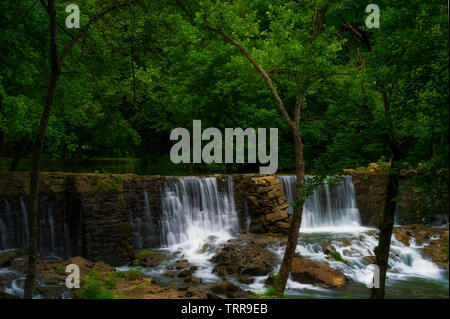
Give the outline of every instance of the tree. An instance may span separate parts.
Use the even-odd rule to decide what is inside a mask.
[[[29,229],[28,262],[27,275],[25,283],[24,297],[28,299],[32,298],[34,286],[36,271],[38,232],[37,224],[39,173],[44,141],[51,112],[54,103],[57,85],[63,64],[65,58],[71,49],[87,31],[89,27],[111,11],[139,2],[135,0],[112,5],[103,9],[95,15],[81,28],[79,32],[73,35],[68,31],[57,21],[55,0],[40,0],[41,5],[43,6],[49,17],[50,31],[50,62],[51,68],[50,79],[45,100],[44,107],[39,126],[34,147],[32,162],[32,167],[30,173],[30,183],[28,205],[28,225]],[[66,33],[70,34],[71,40],[58,53],[57,32],[58,27]]]
[[[237,1],[232,4],[223,4],[219,3],[204,10],[202,14],[203,23],[207,29],[219,35],[238,49],[260,74],[271,95],[291,132],[294,143],[296,174],[298,185],[294,207],[284,255],[274,287],[279,294],[283,295],[290,272],[292,261],[295,254],[301,221],[304,202],[311,190],[305,183],[305,167],[301,129],[300,125],[302,108],[305,103],[305,96],[316,89],[321,77],[332,69],[326,60],[319,58],[322,53],[326,57],[332,56],[340,48],[334,43],[327,46],[324,38],[316,45],[316,40],[320,37],[329,5],[327,3],[314,6],[290,2],[281,4],[269,5],[267,21],[261,22],[257,20],[257,10],[247,13],[245,9],[248,4],[244,1]],[[264,68],[247,48],[224,28],[231,28],[231,34],[243,34],[246,38],[247,45],[258,45],[262,47],[261,51],[254,50],[267,60],[266,63],[277,63],[270,69]],[[287,82],[290,86],[290,90],[286,90],[284,100],[292,104],[289,108],[294,111],[290,115],[283,100],[280,96],[279,92]],[[290,75],[286,81],[277,77],[277,72]],[[215,26],[207,19],[212,17],[216,21]],[[255,42],[249,41],[250,37],[256,38]],[[256,8],[263,3],[255,3]],[[303,29],[311,32],[298,31]]]
[[[364,8],[369,2],[363,0],[355,2],[360,6],[350,6],[336,10],[327,18],[330,23],[351,35],[357,44],[353,52],[357,53],[360,66],[360,73],[355,75],[361,83],[361,96],[368,95],[374,103],[370,109],[372,119],[364,130],[375,141],[380,141],[387,152],[383,155],[389,161],[387,185],[383,213],[379,221],[379,243],[375,250],[376,263],[380,271],[380,287],[372,289],[371,295],[372,299],[382,299],[385,295],[385,286],[393,227],[399,193],[399,183],[402,170],[419,171],[418,178],[431,167],[426,164],[439,162],[438,195],[432,197],[442,203],[448,202],[448,179],[443,176],[448,173],[448,164],[443,164],[443,158],[448,158],[448,148],[441,140],[445,133],[436,134],[437,139],[431,138],[430,133],[433,129],[427,125],[435,122],[436,130],[448,130],[448,125],[443,124],[442,119],[448,119],[448,25],[445,6],[437,1],[425,4],[419,1],[400,1],[386,6],[380,1],[382,12],[382,26],[374,31],[366,28],[359,17],[363,16]],[[430,203],[425,198],[429,196],[422,193],[420,201]],[[361,108],[368,108],[366,103],[360,103]],[[442,116],[435,119],[436,114]],[[425,208],[421,204],[417,208]]]

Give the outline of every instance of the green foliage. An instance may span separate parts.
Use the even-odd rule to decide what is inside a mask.
[[[143,250],[139,250],[138,253],[141,256],[148,256],[158,254],[161,252],[157,250],[145,249],[141,249]]]
[[[59,275],[65,275],[65,269],[62,267],[58,267],[55,269],[55,273]]]
[[[87,275],[82,280],[80,289],[75,291],[75,296],[80,299],[114,299],[114,295],[111,291],[112,287],[111,280],[106,283],[101,280],[100,275],[97,270],[93,270]]]
[[[116,278],[124,278],[131,281],[134,280],[142,278],[142,268],[138,267],[136,267],[130,269],[126,271],[118,271],[112,272],[108,274],[107,279],[112,280]]]
[[[101,276],[97,270],[90,271],[88,275],[81,280],[81,288],[75,291],[75,296],[80,299],[115,299],[116,297],[112,291],[115,287],[115,279],[120,278],[124,278],[131,281],[143,278],[141,273],[142,269],[138,267],[132,268],[126,271],[115,271],[108,273],[102,280]],[[124,298],[123,296],[121,297],[118,298]]]
[[[280,292],[276,289],[273,287],[268,287],[263,293],[257,294],[256,294],[254,298],[273,299],[280,299],[284,298],[284,293],[280,294]]]
[[[332,260],[336,261],[341,262],[347,265],[349,264],[348,261],[344,259],[338,251],[332,250],[334,251],[330,251],[328,254],[331,258]]]
[[[402,145],[401,170],[419,173],[412,178],[416,199],[411,213],[430,223],[436,215],[443,215],[449,210],[448,79],[448,21],[446,4],[439,0],[421,1],[330,1],[323,27],[312,42],[313,27],[326,1],[239,0],[230,2],[189,0],[180,2],[142,1],[131,8],[115,11],[91,26],[85,39],[76,44],[65,59],[44,145],[44,158],[69,158],[80,163],[76,170],[88,170],[87,163],[92,157],[138,157],[153,174],[169,174],[173,167],[192,173],[203,170],[218,172],[255,172],[257,165],[243,164],[174,165],[170,160],[170,131],[178,126],[191,129],[193,119],[201,119],[203,127],[279,128],[279,171],[292,173],[295,169],[292,136],[260,75],[236,48],[205,28],[202,17],[205,11],[211,25],[221,27],[243,45],[273,79],[287,110],[291,116],[299,92],[306,91],[300,125],[304,146],[305,167],[308,174],[317,176],[317,180],[307,180],[298,186],[298,197],[292,206],[301,205],[327,175],[341,176],[346,168],[366,167],[370,163],[390,163],[393,156],[388,136]],[[32,0],[0,3],[0,134],[6,134],[5,152],[0,156],[13,157],[20,144],[28,134],[32,137],[24,157],[30,157],[45,98],[49,74],[49,30],[48,17],[42,5]],[[120,190],[123,182],[114,174],[104,179],[100,174],[110,173],[100,169],[92,179],[91,183],[107,190]],[[365,24],[365,6],[370,3],[379,4],[381,12],[380,29],[366,29]],[[81,0],[82,23],[113,1]],[[64,8],[70,1],[57,1],[58,21],[63,25]],[[63,46],[71,38],[58,27],[58,43]],[[352,32],[347,23],[363,38]]]

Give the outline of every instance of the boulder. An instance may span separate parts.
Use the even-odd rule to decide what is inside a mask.
[[[269,241],[274,241],[271,238],[262,236],[258,238],[259,237],[248,235],[241,235],[239,238],[228,241],[213,257],[211,261],[216,264],[213,270],[214,273],[221,277],[232,275],[238,278],[244,276],[261,276],[266,275],[271,272],[275,265],[276,256],[273,253],[266,249]]]
[[[172,270],[180,270],[184,269],[189,268],[189,262],[185,259],[181,259],[179,260],[173,264],[167,267],[167,269]]]
[[[15,251],[8,251],[0,255],[0,268],[9,266],[13,260],[17,257],[17,255]]]
[[[250,298],[255,295],[250,291],[246,291],[235,285],[227,281],[221,281],[223,282],[214,283],[209,286],[210,289],[216,294],[224,295],[229,298]]]
[[[335,269],[324,263],[319,262],[303,258],[298,255],[294,257],[292,264],[291,273],[293,279],[302,283],[321,285],[322,286],[338,288],[343,287],[347,284],[347,279],[343,273]]]
[[[184,281],[185,283],[198,284],[202,283],[202,278],[198,278],[193,276],[189,276],[187,277],[186,277]]]
[[[177,275],[177,277],[182,278],[183,278],[187,277],[192,276],[192,271],[188,269],[187,269],[180,271]]]
[[[161,251],[145,249],[146,250],[142,250],[135,252],[135,259],[134,264],[146,267],[156,267],[160,265],[166,258],[166,255],[162,252]]]
[[[246,284],[250,284],[254,282],[254,279],[250,277],[246,276],[242,276],[238,278],[238,281],[241,283]]]
[[[395,238],[406,246],[409,246],[409,242],[410,238],[409,237],[405,232],[401,231],[396,231],[395,234]]]
[[[446,269],[448,270],[449,268],[448,256],[449,242],[445,240],[437,240],[431,242],[430,245],[426,246],[422,251],[425,257],[435,263],[441,268]]]

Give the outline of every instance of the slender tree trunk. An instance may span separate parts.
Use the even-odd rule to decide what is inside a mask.
[[[391,147],[393,153],[393,157],[391,162],[391,166],[389,170],[388,180],[386,188],[386,196],[385,198],[383,214],[379,223],[379,228],[380,232],[378,245],[375,249],[376,260],[376,264],[379,268],[379,288],[372,288],[371,295],[371,299],[384,299],[385,293],[385,287],[386,275],[388,264],[390,248],[396,209],[397,198],[399,194],[399,184],[400,170],[398,166],[400,158],[399,151],[396,147]]]
[[[25,282],[24,297],[28,299],[32,298],[33,291],[36,272],[37,252],[37,239],[38,235],[37,222],[38,196],[39,188],[38,190],[40,164],[46,132],[52,107],[53,107],[58,79],[61,72],[61,68],[64,58],[73,46],[87,31],[90,25],[94,24],[105,15],[114,10],[139,2],[141,0],[132,0],[122,3],[118,3],[104,9],[90,19],[76,35],[71,35],[71,41],[64,46],[59,56],[58,54],[56,30],[57,26],[55,4],[55,0],[39,0],[49,16],[50,26],[50,51],[51,73],[50,81],[44,106],[44,110],[41,119],[33,154],[32,167],[30,174],[30,185],[28,205],[28,209],[29,245],[27,277]],[[60,26],[66,32],[64,28]]]
[[[9,171],[16,171],[18,167],[20,162],[24,155],[28,146],[30,139],[30,135],[28,132],[25,137],[23,139],[18,146],[16,150],[15,155],[9,169]]]
[[[298,236],[301,223],[304,199],[303,192],[298,195],[298,190],[303,188],[298,185],[303,186],[305,171],[303,152],[303,145],[300,132],[300,120],[301,109],[306,91],[305,89],[300,93],[295,104],[293,121],[290,117],[269,75],[240,43],[236,41],[233,37],[229,35],[221,28],[220,29],[212,27],[208,22],[206,12],[203,15],[204,24],[206,28],[220,35],[242,52],[247,59],[251,62],[261,75],[270,91],[283,117],[290,128],[293,135],[295,151],[297,184],[296,191],[296,199],[301,198],[300,203],[297,199],[293,213],[286,247],[279,273],[275,281],[274,286],[280,296],[283,294],[288,280],[295,251],[297,244]],[[320,29],[323,23],[323,18],[328,6],[327,4],[323,11],[319,28]],[[312,37],[311,44],[318,34]]]
[[[297,244],[302,217],[303,208],[303,204],[301,201],[301,205],[296,205],[293,212],[289,232],[287,238],[287,244],[279,272],[274,284],[274,288],[281,294],[284,292],[291,269],[292,261],[294,257]],[[304,182],[305,173],[305,169],[303,155],[303,144],[302,142],[299,128],[292,130],[294,140],[296,163],[296,174],[297,182],[295,196],[302,198],[303,194],[299,194],[299,185]]]
[[[50,44],[51,58],[51,76],[44,107],[36,140],[34,147],[32,162],[32,166],[30,174],[30,187],[28,205],[28,219],[29,235],[28,258],[28,266],[24,292],[24,298],[31,299],[33,294],[36,273],[38,232],[37,223],[38,205],[39,177],[40,163],[43,150],[44,141],[51,111],[55,98],[57,83],[60,73],[60,66],[57,55],[56,30],[56,13],[54,0],[49,0],[48,5],[50,24],[51,46]]]

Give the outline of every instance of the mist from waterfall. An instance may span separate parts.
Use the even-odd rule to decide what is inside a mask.
[[[310,196],[306,200],[304,206],[301,227],[301,231],[316,230],[320,229],[327,230],[334,228],[340,229],[356,227],[360,227],[360,218],[359,211],[356,205],[353,181],[351,176],[345,176],[343,180],[338,186],[332,187],[326,184],[322,185]],[[278,176],[281,182],[283,190],[288,202],[295,202],[296,176]],[[288,207],[288,213],[292,215],[292,207]]]

